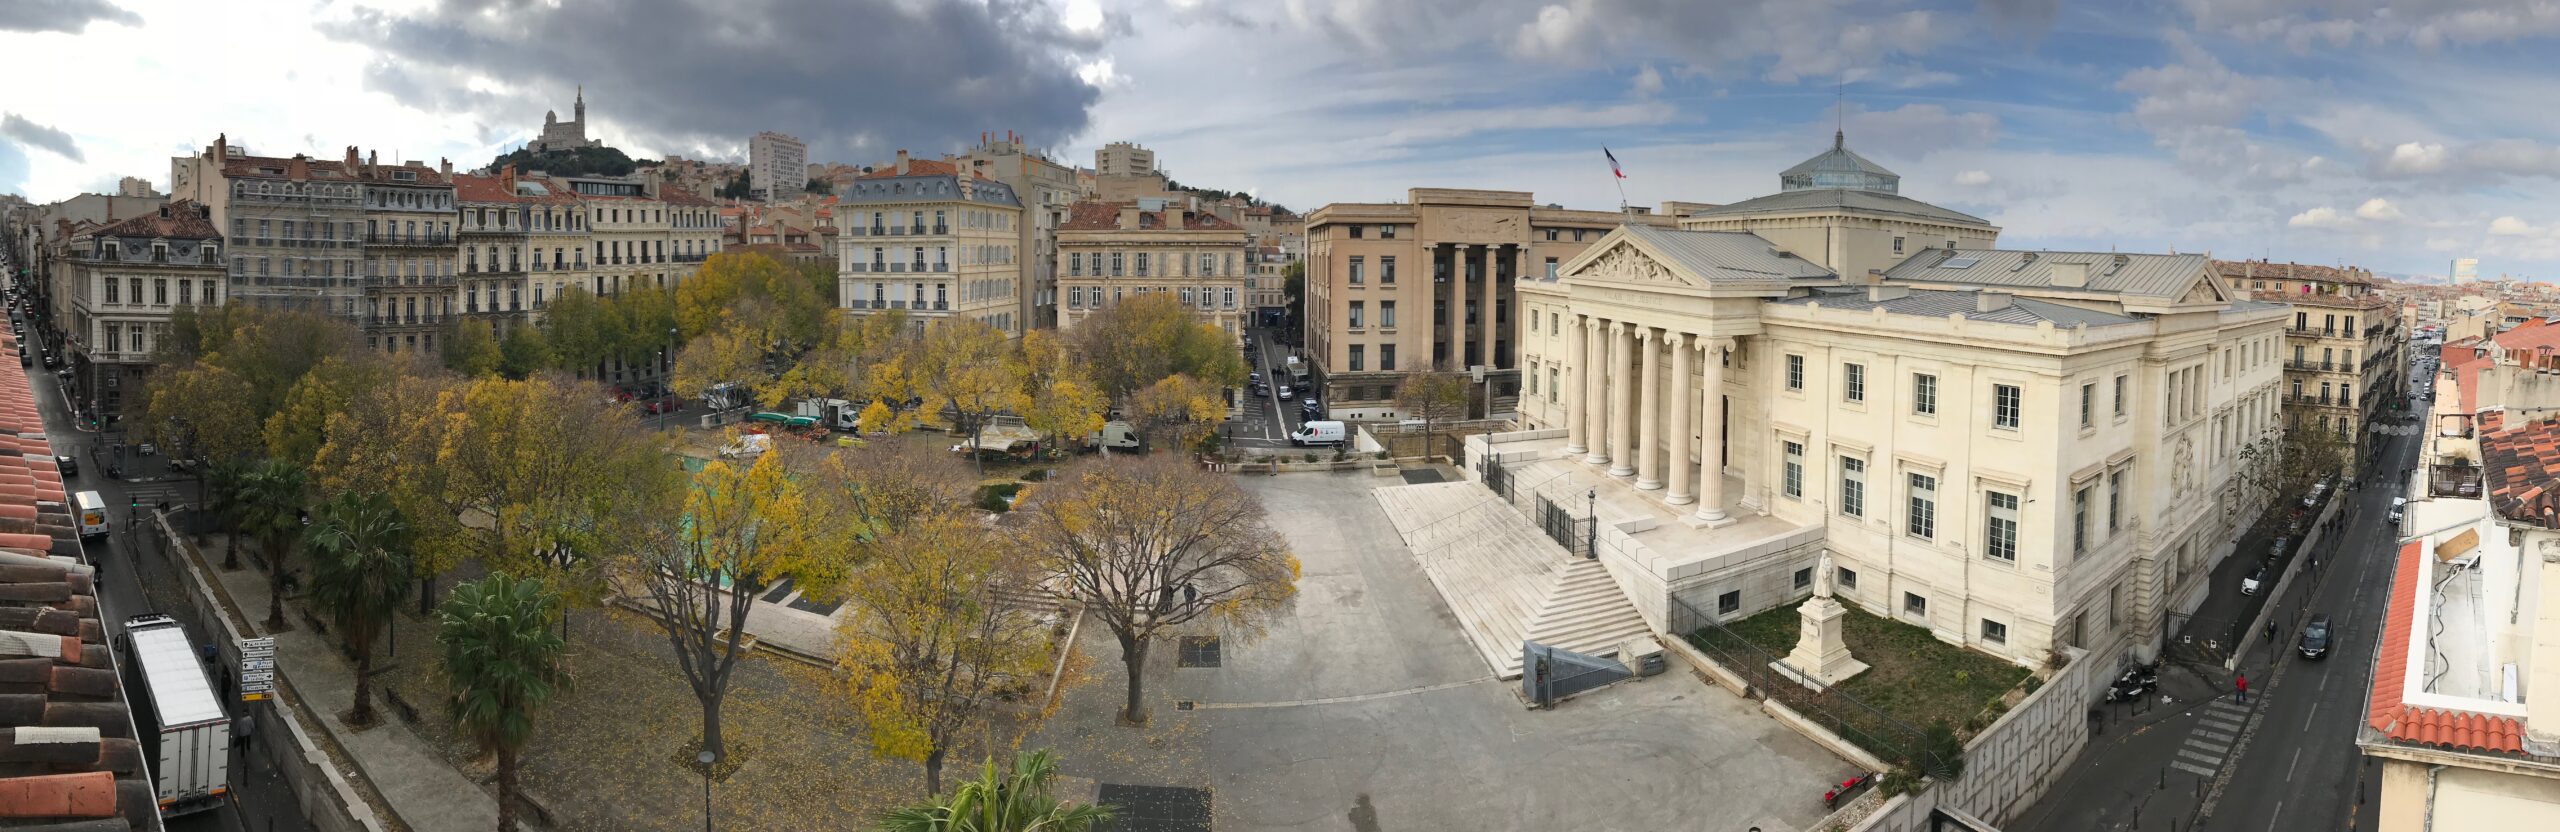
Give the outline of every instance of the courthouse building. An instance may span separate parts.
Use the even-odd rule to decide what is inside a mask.
[[[2201,603],[2209,574],[2266,495],[2237,493],[2241,447],[2280,428],[2284,306],[2248,300],[2199,255],[2003,250],[1988,221],[1899,195],[1897,176],[1835,142],[1834,148],[1783,174],[1780,193],[1689,213],[1676,229],[1638,222],[1618,227],[1554,270],[1531,269],[1518,286],[1519,430],[1473,442],[1470,476],[1495,464],[1529,487],[1510,500],[1534,516],[1596,509],[1600,559],[1656,631],[1667,627],[1667,598],[1714,618],[1738,617],[1801,597],[1818,554],[1831,553],[1839,595],[1873,613],[1927,628],[1942,639],[2034,664],[2065,648],[2157,650],[2172,617]]]

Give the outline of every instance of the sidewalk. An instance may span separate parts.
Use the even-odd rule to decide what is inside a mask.
[[[361,733],[347,727],[337,717],[353,708],[354,667],[337,652],[335,636],[314,635],[302,619],[296,598],[286,597],[286,614],[294,629],[274,634],[277,666],[311,708],[324,716],[318,720],[336,739],[401,820],[418,832],[482,832],[497,827],[496,798],[445,761],[436,748],[398,720],[384,703],[376,702],[383,722]],[[267,578],[254,557],[243,557],[243,570],[225,572],[219,569],[224,553],[224,536],[212,535],[198,547],[211,573],[243,617],[254,623],[263,621],[270,597]],[[530,819],[519,816],[520,823],[530,827]]]

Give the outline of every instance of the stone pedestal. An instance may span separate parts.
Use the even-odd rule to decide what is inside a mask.
[[[1824,592],[1806,601],[1799,609],[1801,623],[1799,644],[1779,664],[1778,670],[1798,678],[1809,687],[1837,684],[1867,669],[1868,665],[1853,658],[1842,637],[1840,620],[1846,612],[1841,604]]]

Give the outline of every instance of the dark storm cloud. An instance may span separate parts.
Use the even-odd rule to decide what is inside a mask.
[[[28,146],[50,151],[74,162],[84,162],[83,154],[72,137],[64,131],[36,123],[15,114],[11,113],[0,117],[0,137],[6,137]]]
[[[0,31],[80,33],[91,21],[104,21],[134,26],[142,25],[142,19],[132,12],[101,0],[0,0]]]
[[[359,8],[350,22],[323,28],[330,36],[376,49],[378,60],[364,72],[368,87],[430,111],[468,113],[484,121],[534,128],[546,108],[568,115],[572,87],[586,85],[592,118],[658,150],[737,147],[761,129],[793,133],[811,144],[811,160],[865,161],[899,147],[938,153],[987,130],[1014,130],[1042,143],[1062,143],[1083,129],[1099,91],[1079,80],[1074,61],[1099,49],[1102,39],[1063,29],[1053,9],[1029,0],[563,0],[556,5],[522,0],[446,0],[429,10],[409,15]],[[520,92],[496,95],[467,86],[476,74]]]

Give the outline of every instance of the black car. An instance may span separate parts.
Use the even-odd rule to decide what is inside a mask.
[[[2328,615],[2321,614],[2313,616],[2301,632],[2297,647],[2300,653],[2307,659],[2324,659],[2330,647],[2331,635],[2331,621]]]
[[[79,467],[76,457],[66,455],[56,456],[57,466],[62,476],[66,478],[78,477]]]

